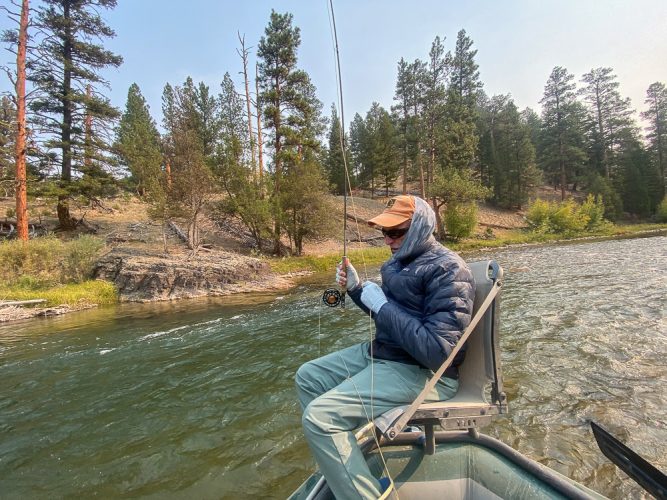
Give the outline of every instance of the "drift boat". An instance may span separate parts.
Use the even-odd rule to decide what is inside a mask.
[[[534,461],[494,438],[480,433],[479,429],[492,423],[494,419],[508,413],[507,399],[503,387],[499,343],[500,294],[503,274],[502,268],[494,261],[482,261],[469,264],[476,282],[473,320],[450,356],[432,378],[439,378],[464,343],[468,345],[465,360],[459,368],[459,390],[453,399],[434,403],[420,403],[419,398],[411,405],[396,408],[380,416],[359,430],[356,435],[371,470],[376,477],[389,476],[394,483],[394,491],[388,498],[429,500],[434,499],[602,499],[606,497]],[[602,451],[641,485],[658,498],[665,498],[667,491],[664,475],[593,424],[596,439],[605,441]],[[291,500],[326,500],[334,498],[324,479],[319,472],[312,475],[290,496]]]

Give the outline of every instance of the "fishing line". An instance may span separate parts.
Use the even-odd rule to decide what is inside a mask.
[[[351,184],[345,144],[345,126],[342,81],[338,41],[333,4],[333,0],[329,0],[327,4],[335,56],[335,72],[338,81],[337,92],[340,107],[339,114],[339,125],[340,129],[339,142],[343,159],[344,173],[344,199],[343,222],[343,266],[346,266],[347,250],[347,200],[349,188],[353,215],[356,226],[357,235],[360,243],[362,241],[354,199],[350,189]],[[368,423],[373,424],[371,418],[374,414],[374,389],[375,385],[374,366],[375,362],[373,350],[373,327],[372,312],[369,311],[369,351],[371,366],[371,388],[370,417],[367,411],[366,406],[343,358],[341,358],[348,373],[348,377],[355,389]],[[372,433],[383,466],[384,472],[393,484],[393,479],[389,472],[386,461],[382,452],[377,433]],[[367,267],[363,248],[359,248],[364,272],[364,279],[368,279]],[[324,303],[330,305],[325,298]],[[344,291],[342,302],[344,306]],[[395,493],[397,498],[399,494]],[[381,498],[385,497],[384,493]]]

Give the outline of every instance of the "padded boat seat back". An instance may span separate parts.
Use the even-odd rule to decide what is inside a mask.
[[[500,291],[467,341],[466,357],[459,369],[459,389],[454,398],[442,402],[422,404],[411,420],[416,422],[428,418],[454,418],[448,422],[440,422],[446,429],[478,427],[490,423],[490,418],[482,418],[507,411],[505,394],[503,393],[498,331],[500,307]],[[468,264],[475,278],[476,287],[473,314],[477,313],[479,308],[496,282],[502,279],[503,269],[494,261],[479,261]],[[467,421],[473,418],[477,421]]]
[[[495,415],[507,412],[506,398],[503,391],[500,358],[498,329],[500,308],[500,289],[494,300],[468,339],[465,360],[459,367],[459,389],[454,398],[445,401],[421,404],[410,420],[410,424],[437,424],[446,430],[477,428],[488,424]],[[496,282],[502,280],[503,270],[495,261],[479,261],[468,264],[475,278],[476,288],[473,315],[477,312]],[[407,408],[407,406],[391,410],[375,420],[376,427],[384,434]]]

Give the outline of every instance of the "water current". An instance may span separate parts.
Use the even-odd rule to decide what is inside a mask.
[[[301,435],[299,410],[293,390],[293,376],[301,362],[369,338],[368,318],[352,306],[344,311],[319,306],[322,289],[330,285],[330,275],[281,295],[260,295],[159,304],[125,305],[0,326],[0,498],[130,498],[285,498],[315,467]],[[469,260],[495,258],[506,270],[501,317],[503,373],[511,412],[485,431],[532,458],[612,498],[641,498],[643,491],[598,452],[586,421],[594,419],[649,461],[667,472],[667,236],[543,247],[525,247],[464,256]]]

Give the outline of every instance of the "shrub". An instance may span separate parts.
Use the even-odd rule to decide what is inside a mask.
[[[665,196],[659,205],[658,205],[656,213],[656,217],[658,222],[667,222],[667,196]]]
[[[606,211],[606,206],[603,202],[603,199],[601,195],[594,196],[593,194],[589,194],[587,198],[580,208],[579,211],[587,216],[589,219],[586,229],[592,230],[604,227],[610,223],[604,218]]]
[[[31,280],[32,284],[38,283],[42,286],[54,285],[59,283],[80,282],[90,277],[95,259],[103,245],[103,240],[90,236],[85,236],[66,242],[52,236],[30,240],[26,242],[15,240],[0,243],[0,280],[6,284],[19,284],[22,278]]]
[[[585,202],[580,205],[571,199],[559,203],[542,200],[536,200],[528,209],[526,218],[534,231],[542,234],[551,233],[573,233],[598,229],[608,224],[604,217],[605,207],[600,196],[596,197],[589,195]]]
[[[570,199],[559,204],[551,217],[551,223],[554,229],[553,232],[564,233],[580,231],[586,229],[589,221],[589,217],[580,211],[580,207],[574,200]]]
[[[470,236],[474,230],[477,223],[477,206],[474,202],[467,204],[449,204],[446,209],[444,219],[447,237],[456,240]]]
[[[547,232],[548,227],[552,210],[552,204],[545,200],[537,199],[527,208],[526,218],[529,224],[535,229],[543,228],[546,230],[541,230],[538,232]]]
[[[84,235],[65,244],[64,281],[71,282],[80,282],[91,277],[96,258],[104,245],[102,240],[89,235]]]

